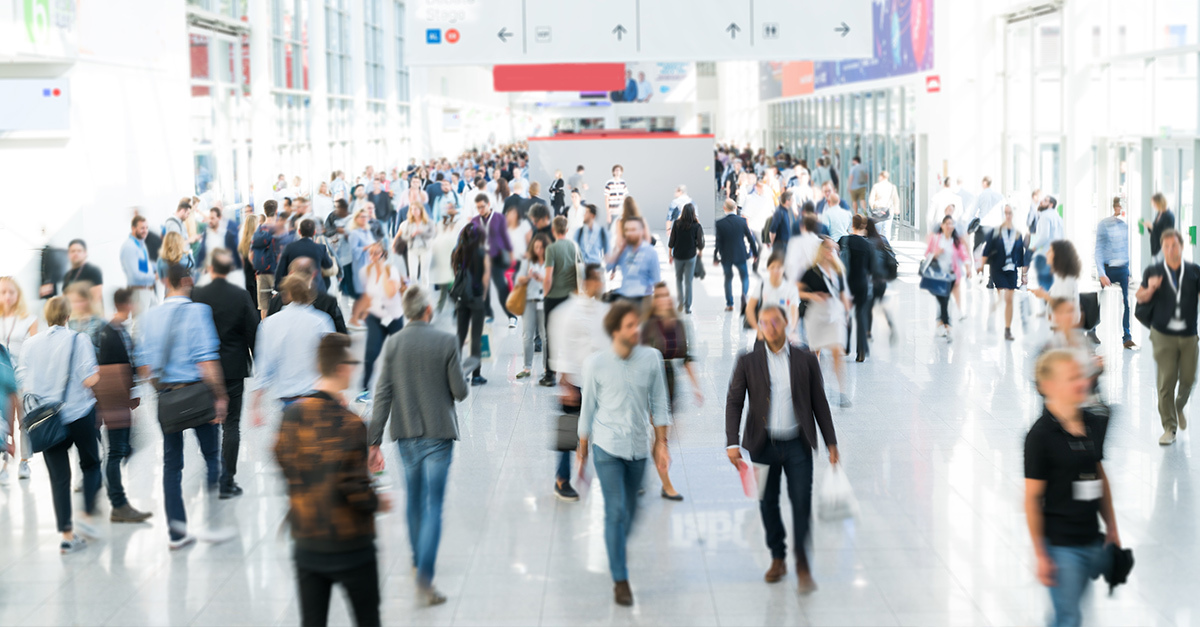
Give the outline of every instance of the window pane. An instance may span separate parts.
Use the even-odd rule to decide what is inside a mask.
[[[190,42],[190,54],[191,78],[196,79],[207,79],[211,77],[210,66],[210,38],[203,35],[192,34],[189,38]]]
[[[1195,134],[1197,117],[1197,65],[1195,53],[1175,56],[1161,57],[1155,60],[1156,71],[1155,99],[1155,132],[1182,134]]]

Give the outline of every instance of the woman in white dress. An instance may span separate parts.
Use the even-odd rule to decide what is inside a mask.
[[[845,391],[844,358],[844,346],[847,335],[847,319],[850,308],[849,293],[846,284],[845,273],[832,240],[825,239],[818,250],[813,267],[805,273],[800,283],[800,299],[808,302],[804,319],[810,349],[819,355],[821,351],[828,350],[832,356],[840,394],[839,407],[849,407],[850,403]]]
[[[10,276],[0,277],[0,341],[8,351],[14,371],[19,367],[19,358],[24,342],[37,333],[37,317],[28,313],[22,290],[14,278]],[[29,459],[32,453],[28,433],[25,429],[21,427],[20,450],[21,455],[18,473],[18,479],[28,479],[30,475]],[[8,475],[8,453],[6,440],[3,468],[0,468],[0,483],[6,482]],[[13,421],[18,423],[24,413],[19,403],[12,409]],[[9,435],[15,438],[13,431],[8,431]]]

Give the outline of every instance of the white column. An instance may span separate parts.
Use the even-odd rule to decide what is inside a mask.
[[[312,161],[310,169],[310,180],[306,182],[306,189],[311,188],[311,193],[315,194],[320,181],[328,181],[328,177],[333,168],[331,163],[329,126],[328,89],[326,19],[325,4],[324,0],[309,0],[308,38],[309,42],[309,64],[310,110],[312,114]]]
[[[1059,201],[1065,205],[1063,214],[1066,237],[1073,242],[1080,257],[1085,261],[1094,257],[1095,225],[1102,216],[1094,190],[1093,151],[1094,133],[1103,121],[1102,109],[1095,104],[1103,98],[1102,90],[1096,87],[1099,83],[1092,80],[1092,31],[1095,19],[1094,10],[1085,3],[1065,3],[1062,9],[1063,57],[1063,138],[1060,156],[1060,176],[1063,184]]]
[[[365,65],[366,57],[364,19],[366,15],[365,0],[355,0],[350,3],[350,23],[352,92],[353,98],[352,105],[353,115],[351,153],[352,157],[350,166],[354,168],[353,173],[348,172],[346,176],[357,176],[368,164],[376,166],[382,165],[370,162],[367,146],[368,136],[366,99],[367,95]]]
[[[272,92],[272,26],[269,2],[251,2],[249,6],[249,19],[252,29],[250,40],[251,90],[251,147],[252,153],[249,170],[256,210],[260,210],[261,204],[272,196],[271,191],[278,168],[276,153],[277,136],[275,115],[276,109]]]

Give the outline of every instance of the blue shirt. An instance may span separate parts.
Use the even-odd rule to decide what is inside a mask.
[[[592,226],[582,225],[577,229],[575,240],[579,246],[582,258],[585,263],[590,263],[602,264],[604,259],[608,252],[608,243],[606,230],[594,220]]]
[[[139,335],[135,350],[135,364],[137,368],[150,367],[151,377],[157,379],[159,384],[193,383],[203,379],[198,364],[209,361],[219,361],[219,342],[214,325],[211,310],[208,305],[196,303],[184,296],[175,296],[166,299],[160,306],[152,308],[143,313],[137,325]],[[168,355],[168,342],[172,343]]]
[[[1115,216],[1110,216],[1100,221],[1097,230],[1095,252],[1096,266],[1101,277],[1106,276],[1104,265],[1119,266],[1127,266],[1129,262],[1128,244],[1129,230],[1125,221]]]
[[[59,415],[64,423],[70,423],[86,417],[96,403],[91,389],[83,386],[84,379],[99,373],[95,352],[91,341],[84,335],[56,325],[26,340],[22,346],[16,375],[23,391],[40,399],[39,405],[43,402],[63,402]],[[62,395],[66,381],[66,396]],[[68,363],[72,364],[68,373]]]
[[[610,346],[592,355],[584,362],[581,387],[582,400],[578,431],[579,438],[589,438],[591,442],[613,456],[629,460],[647,458],[650,452],[651,426],[666,426],[671,424],[661,352],[654,348],[638,345],[633,348],[628,358],[621,359]]]
[[[317,363],[317,349],[322,338],[327,334],[334,333],[335,329],[329,316],[309,305],[291,303],[275,314],[267,317],[260,325],[254,352],[258,389],[270,389],[274,398],[290,398],[303,395],[311,391],[319,378]]]
[[[610,271],[620,266],[622,274],[622,286],[615,291],[622,296],[633,298],[639,298],[649,295],[653,292],[653,286],[660,281],[660,265],[657,253],[650,243],[644,241],[636,249],[626,246],[614,263],[607,265]]]
[[[147,249],[143,241],[131,235],[122,245],[120,253],[122,268],[127,278],[127,285],[131,287],[137,287],[154,286],[156,277],[155,273],[151,266]]]

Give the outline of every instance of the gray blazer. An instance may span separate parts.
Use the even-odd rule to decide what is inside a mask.
[[[371,445],[380,445],[387,420],[392,417],[391,436],[393,440],[410,438],[458,440],[458,429],[455,402],[466,398],[469,390],[460,360],[459,345],[456,336],[437,329],[422,321],[410,322],[386,341],[380,360],[382,364],[374,392],[374,407],[369,434]]]

